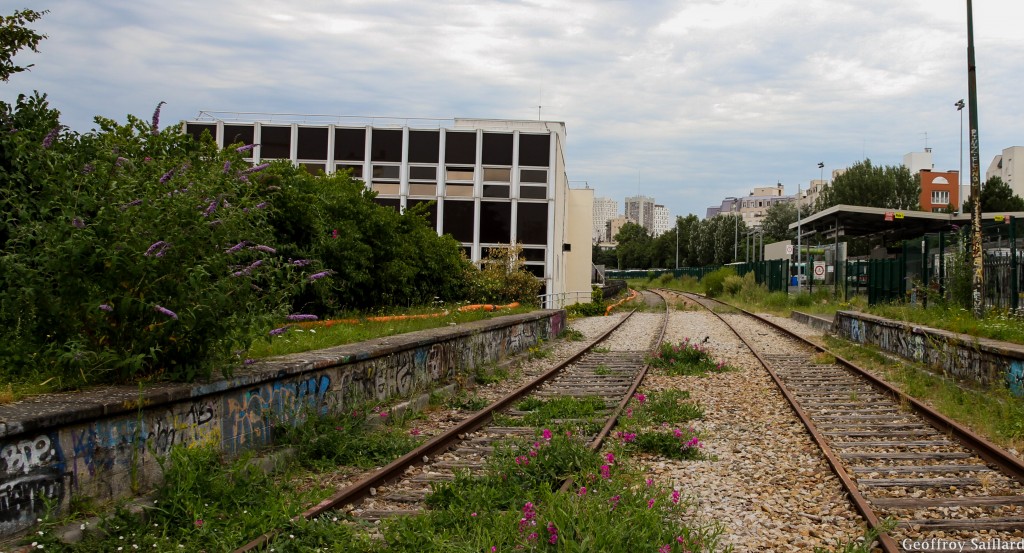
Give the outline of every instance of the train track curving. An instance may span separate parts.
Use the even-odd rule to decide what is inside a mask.
[[[898,390],[853,363],[762,317],[727,305],[728,314],[720,312],[726,304],[694,294],[673,293],[708,309],[735,333],[765,367],[824,454],[857,509],[872,528],[885,529],[884,520],[895,521],[895,527],[881,534],[875,545],[885,552],[924,550],[988,551],[1024,548],[1024,466],[1018,458]],[[737,318],[757,321],[757,332],[740,332]]]
[[[539,430],[526,424],[529,412],[518,409],[525,397],[541,399],[570,397],[589,398],[604,405],[594,417],[586,421],[592,430],[585,438],[591,449],[598,449],[615,424],[619,415],[647,373],[646,359],[662,342],[668,322],[668,305],[664,298],[652,292],[643,292],[643,303],[648,306],[657,305],[662,312],[659,330],[652,332],[650,343],[611,348],[601,346],[613,341],[616,332],[630,325],[651,325],[648,321],[637,320],[637,309],[631,312],[616,325],[585,346],[579,353],[551,368],[531,381],[381,469],[300,514],[308,520],[332,511],[344,513],[346,519],[372,527],[373,523],[389,517],[414,515],[422,511],[432,484],[454,479],[458,471],[480,471],[498,443],[511,437],[533,437]],[[274,540],[276,533],[272,532],[263,535],[237,549],[236,553],[261,550]]]

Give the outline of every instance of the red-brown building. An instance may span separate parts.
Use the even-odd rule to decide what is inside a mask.
[[[959,171],[935,171],[923,169],[918,174],[921,189],[920,204],[921,211],[932,212],[942,212],[948,209],[959,212],[960,200]]]

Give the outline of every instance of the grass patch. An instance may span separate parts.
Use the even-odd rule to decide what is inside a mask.
[[[661,344],[657,353],[646,360],[653,367],[663,369],[666,374],[677,376],[686,375],[700,375],[712,372],[722,372],[734,369],[723,362],[716,362],[707,351],[702,344],[691,342],[688,337],[682,342],[674,344],[668,342]]]
[[[561,334],[561,337],[569,341],[584,341],[586,338],[584,334],[580,331],[572,328],[566,327]]]
[[[84,552],[134,551],[229,551],[258,535],[283,526],[310,503],[328,496],[328,490],[313,490],[299,494],[288,485],[277,482],[250,463],[248,454],[228,465],[223,465],[220,453],[210,446],[196,447],[174,447],[168,457],[160,460],[164,473],[164,483],[157,492],[155,506],[147,510],[144,517],[119,506],[86,534],[80,543],[64,545],[53,531],[63,522],[48,516],[30,539],[46,550]]]
[[[607,411],[604,401],[600,398],[563,396],[547,399],[528,397],[518,403],[516,409],[528,412],[519,418],[497,413],[495,423],[505,426],[516,426],[551,427],[563,431],[590,433],[596,432],[603,425],[602,414]]]
[[[492,367],[484,366],[479,366],[475,368],[473,375],[474,382],[478,385],[485,386],[502,382],[508,379],[510,374],[507,366],[496,366]]]
[[[928,308],[903,304],[885,304],[866,307],[864,311],[878,316],[941,329],[973,336],[1024,344],[1024,317],[1005,311],[990,310],[984,318],[978,319],[968,310],[961,308],[932,303]]]
[[[604,364],[599,364],[594,370],[594,374],[602,376],[610,375],[612,372],[608,366]]]
[[[474,394],[468,394],[464,391],[460,391],[459,393],[454,395],[444,403],[448,408],[472,412],[478,411],[488,406],[491,403],[486,399]]]
[[[254,344],[247,353],[250,358],[262,358],[331,347],[416,331],[460,324],[512,314],[531,312],[534,308],[528,307],[518,307],[491,312],[481,310],[462,312],[450,309],[448,314],[440,317],[384,321],[376,321],[366,320],[367,315],[361,314],[338,317],[361,320],[358,324],[332,324],[325,322],[303,326],[292,325],[287,332],[272,339]],[[403,314],[416,315],[435,313],[436,309],[423,308],[408,310]]]
[[[624,427],[629,428],[651,427],[665,424],[672,425],[684,423],[695,420],[702,419],[704,415],[704,408],[698,403],[689,400],[690,395],[688,391],[675,389],[670,389],[647,395],[640,393],[636,393],[627,408]]]
[[[378,417],[385,422],[391,418],[387,411],[378,409],[375,413],[358,410],[343,414],[333,414],[318,416],[314,414],[305,417],[304,421],[294,426],[284,425],[278,428],[280,433],[276,441],[280,445],[291,446],[296,449],[299,461],[302,465],[313,469],[324,470],[340,465],[352,466],[364,469],[385,465],[416,447],[422,441],[400,428],[398,423],[387,423],[381,428],[371,428],[367,421],[367,415]]]
[[[986,436],[1002,447],[1024,448],[1024,400],[1013,396],[1007,389],[983,390],[964,387],[948,379],[929,371],[918,363],[902,360],[898,361],[886,356],[875,349],[851,343],[831,337],[824,337],[826,345],[840,355],[874,372],[905,393],[928,404],[940,412]]]

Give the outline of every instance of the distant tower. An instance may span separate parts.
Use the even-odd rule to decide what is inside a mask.
[[[655,202],[654,198],[643,196],[636,196],[632,197],[627,197],[625,201],[625,213],[626,217],[643,227],[650,233],[654,234],[654,210]]]
[[[594,199],[593,216],[593,242],[611,242],[611,237],[607,235],[607,223],[618,216],[618,202],[614,199],[600,197]]]

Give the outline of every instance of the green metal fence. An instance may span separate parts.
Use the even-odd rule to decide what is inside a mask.
[[[728,266],[733,268],[740,277],[753,271],[756,283],[766,285],[770,291],[787,291],[789,281],[789,260],[770,260],[757,262],[735,263]],[[624,270],[605,270],[605,279],[625,279],[629,278],[652,279],[659,277],[664,274],[671,274],[676,278],[687,276],[701,280],[708,274],[721,268],[724,266],[709,266],[705,267],[684,267],[677,269]]]

